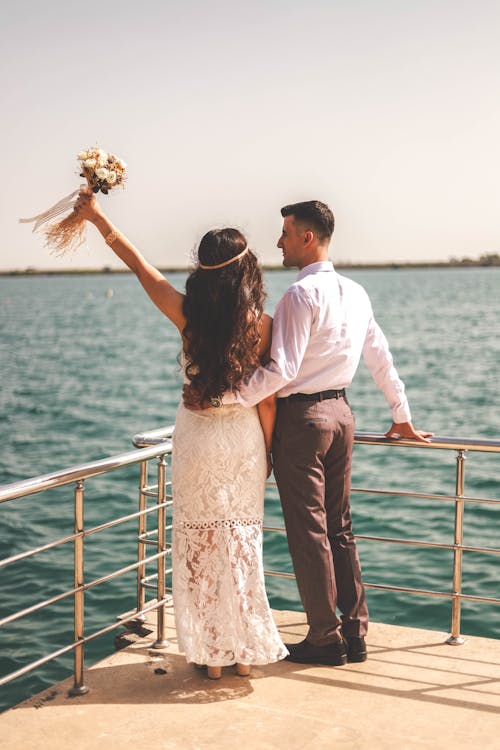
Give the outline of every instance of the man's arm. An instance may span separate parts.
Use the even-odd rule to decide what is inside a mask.
[[[372,315],[369,322],[362,353],[364,359],[377,386],[383,393],[388,403],[392,413],[394,423],[403,423],[411,421],[411,415],[403,381],[401,380],[393,363],[393,358],[386,337]]]
[[[433,437],[434,433],[421,430],[416,430],[412,423],[410,409],[405,392],[405,386],[398,374],[385,336],[372,314],[370,319],[363,349],[363,357],[378,388],[382,391],[391,410],[393,421],[391,427],[384,435],[388,438],[410,438],[426,443],[430,442],[425,438]]]
[[[257,368],[247,384],[243,384],[236,395],[236,401],[246,406],[252,406],[278,391],[285,385],[296,378],[309,342],[312,322],[312,310],[308,297],[302,290],[292,287],[285,294],[276,307],[273,323],[272,333],[271,358],[266,366]]]
[[[408,438],[426,442],[430,442],[426,438],[433,436],[433,433],[415,429],[411,421],[411,415],[403,381],[399,377],[385,336],[372,315],[369,324],[362,352],[365,361],[376,384],[383,393],[391,409],[393,420],[392,426],[384,436],[388,438]]]
[[[258,413],[264,437],[266,450],[267,466],[267,476],[271,475],[272,467],[271,453],[272,451],[272,437],[276,419],[276,413],[277,409],[276,404],[276,399],[275,395],[272,395],[262,400],[257,405]]]
[[[276,307],[272,328],[271,360],[264,366],[258,367],[246,384],[241,384],[239,391],[223,394],[223,404],[240,403],[247,407],[253,406],[280,390],[285,385],[296,377],[303,359],[309,341],[312,321],[312,310],[307,296],[302,291],[291,288],[285,294]],[[207,407],[209,402],[200,404],[189,385],[183,387],[183,400],[186,407],[194,410]]]

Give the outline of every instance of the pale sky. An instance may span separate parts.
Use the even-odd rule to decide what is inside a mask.
[[[128,186],[101,200],[113,222],[158,266],[185,266],[201,234],[215,225],[240,227],[263,262],[280,264],[282,254],[275,248],[281,225],[280,206],[300,200],[321,199],[333,208],[337,223],[330,257],[343,262],[425,261],[500,252],[499,219],[500,189],[500,3],[496,0],[264,0],[182,0],[87,0],[78,3],[71,0],[18,0],[2,11],[0,34],[3,132],[0,269],[54,269],[120,266],[91,226],[86,244],[74,255],[60,259],[50,256],[40,236],[17,220],[46,209],[79,185],[77,152],[96,143],[128,162]]]

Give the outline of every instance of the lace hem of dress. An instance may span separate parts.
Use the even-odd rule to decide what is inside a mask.
[[[189,529],[206,530],[224,528],[230,529],[249,526],[262,526],[262,518],[244,518],[242,519],[229,519],[198,522],[192,521],[181,521],[174,524],[177,529]]]

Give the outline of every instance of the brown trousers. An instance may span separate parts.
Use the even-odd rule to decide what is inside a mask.
[[[278,399],[277,419],[273,441],[274,472],[280,494],[290,551],[299,591],[309,624],[308,641],[319,646],[336,641],[342,634],[346,637],[366,635],[368,612],[355,540],[353,536],[350,506],[351,469],[354,432],[354,418],[347,400],[341,397],[317,402]],[[337,606],[341,613],[341,620],[337,615]]]

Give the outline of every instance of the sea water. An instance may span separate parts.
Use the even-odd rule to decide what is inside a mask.
[[[181,344],[176,330],[152,304],[131,274],[0,277],[0,346],[1,368],[0,417],[3,438],[0,453],[0,485],[132,449],[132,435],[174,423],[182,380],[178,359]],[[499,366],[500,268],[351,270],[342,272],[367,288],[377,319],[387,336],[399,372],[405,383],[416,427],[458,438],[500,438]],[[356,446],[353,483],[356,488],[454,494],[456,452],[446,451]],[[352,500],[355,533],[453,544],[454,503],[355,491]],[[71,534],[73,525],[73,489],[68,486],[0,505],[0,559]],[[450,551],[368,542],[358,543],[366,582],[450,592],[453,556]],[[72,587],[72,547],[65,545],[1,570],[0,618]],[[68,600],[0,629],[0,676],[72,641],[72,600]],[[450,629],[450,600],[368,589],[367,595],[372,620],[446,631]],[[86,482],[85,520],[88,527],[137,510],[138,467]],[[85,539],[85,577],[90,581],[136,560],[136,521]],[[91,590],[86,594],[86,632],[91,633],[135,606],[135,572]],[[390,411],[363,363],[349,392],[358,431],[383,433],[391,424]],[[499,556],[464,552],[463,589],[466,593],[499,598]],[[470,453],[466,462],[466,495],[499,499],[499,455]],[[69,674],[73,663],[69,654],[2,689],[0,709],[12,704]],[[470,546],[498,547],[498,507],[470,504],[466,505],[464,542]],[[500,638],[500,608],[494,605],[462,602],[462,633]],[[300,609],[295,582],[280,578],[267,578],[270,603],[275,608]],[[292,571],[284,536],[265,534],[265,568]],[[294,271],[266,271],[267,309],[271,314],[276,302],[296,276]],[[283,525],[277,490],[270,488],[266,500],[266,524]],[[86,649],[88,663],[113,650],[112,634],[93,642]],[[177,288],[183,290],[186,274],[178,271],[168,276]]]

